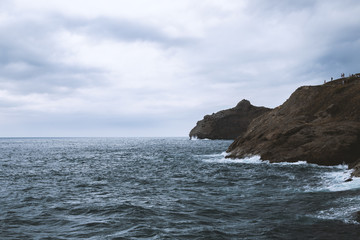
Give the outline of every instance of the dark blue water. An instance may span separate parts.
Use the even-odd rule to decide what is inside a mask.
[[[343,167],[325,167],[303,164],[273,164],[263,163],[255,158],[240,160],[226,160],[223,153],[231,141],[192,141],[181,138],[41,138],[39,139],[0,139],[0,239],[360,239],[360,225],[355,222],[354,212],[360,210],[360,181],[343,183],[350,173]]]

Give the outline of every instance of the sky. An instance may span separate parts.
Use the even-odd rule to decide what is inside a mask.
[[[129,1],[121,0],[0,0],[0,137],[156,137],[187,136],[189,132],[204,115],[233,107],[243,99],[247,99],[255,106],[278,107],[300,86],[321,84],[332,77],[339,78],[341,73],[360,73],[360,0],[303,0],[299,1],[281,0],[133,0]]]

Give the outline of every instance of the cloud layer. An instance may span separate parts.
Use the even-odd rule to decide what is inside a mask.
[[[355,0],[308,1],[294,2],[282,0],[271,1],[259,0],[207,0],[195,2],[188,0],[171,1],[159,0],[150,2],[145,0],[123,1],[108,0],[100,2],[79,0],[75,1],[16,0],[0,2],[0,108],[2,113],[0,118],[1,136],[184,136],[203,115],[234,106],[243,98],[249,99],[253,104],[274,107],[280,104],[299,86],[309,84],[320,84],[331,77],[339,77],[341,72],[350,73],[360,72],[358,65],[360,54],[360,3]]]

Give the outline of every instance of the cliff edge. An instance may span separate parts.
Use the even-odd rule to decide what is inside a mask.
[[[360,176],[360,73],[350,77],[338,79],[319,86],[305,86],[297,89],[284,104],[272,110],[253,120],[248,127],[247,131],[236,139],[228,148],[229,158],[242,158],[253,155],[260,155],[262,160],[268,160],[271,162],[287,162],[304,161],[321,165],[334,165],[346,163],[355,170],[353,176]]]
[[[253,119],[269,111],[269,108],[253,106],[249,101],[244,99],[237,104],[236,107],[229,109],[220,111],[211,115],[206,115],[202,120],[198,121],[195,127],[190,131],[189,136],[190,138],[209,139],[228,139],[233,140],[242,134],[246,131],[248,126]]]

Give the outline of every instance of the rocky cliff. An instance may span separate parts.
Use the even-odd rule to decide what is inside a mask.
[[[262,107],[258,107],[251,105],[249,101],[243,100],[238,103],[236,107],[229,109],[220,111],[211,115],[206,115],[203,120],[197,122],[197,125],[191,130],[189,134],[190,138],[209,139],[229,139],[233,140],[242,134],[246,131],[249,124],[253,119],[269,111],[269,108]]]
[[[301,160],[322,165],[335,165],[343,163],[352,163],[350,166],[359,171],[354,171],[354,176],[360,176],[360,79],[357,75],[347,78],[342,78],[323,85],[315,86],[306,86],[298,88],[285,103],[251,122],[246,132],[236,139],[230,146],[227,151],[230,158],[241,158],[253,155],[260,155],[262,160],[268,160],[271,162],[292,162]]]

